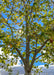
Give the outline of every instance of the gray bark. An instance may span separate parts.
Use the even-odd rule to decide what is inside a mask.
[[[24,67],[25,73],[25,75],[31,75],[31,69],[30,71],[28,66],[26,66]]]
[[[25,75],[31,75],[31,72],[29,72],[25,71]]]

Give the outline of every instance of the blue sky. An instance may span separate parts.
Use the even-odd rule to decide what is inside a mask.
[[[33,64],[36,66],[43,65],[46,63],[42,63],[38,61],[39,62]],[[2,13],[2,15],[5,17],[3,18],[7,18],[7,16],[6,15]],[[37,21],[39,24],[43,25],[43,24],[40,20],[39,22]],[[2,29],[5,31],[3,32],[7,31],[7,28]],[[9,22],[11,25],[11,20]],[[36,55],[39,56],[41,54]],[[10,30],[9,29],[9,31],[10,31]]]
[[[44,65],[46,63],[42,63],[38,61],[37,63],[34,63],[34,65],[39,66],[40,65]],[[43,23],[40,21],[42,20],[38,21],[40,22],[36,21],[37,22],[43,26]],[[6,18],[7,18],[7,15],[6,15],[2,13],[3,17]],[[13,22],[10,20],[7,22],[11,24]],[[5,31],[7,31],[7,28],[4,28],[6,29],[2,29]],[[53,6],[50,7],[53,8]],[[33,5],[32,3],[31,6]],[[38,56],[40,55],[39,53]],[[10,30],[9,29],[9,31],[10,31]],[[53,1],[54,1],[54,0],[53,0]]]

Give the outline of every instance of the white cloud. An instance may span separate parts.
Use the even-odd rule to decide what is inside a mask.
[[[16,73],[18,73],[15,71],[19,71],[20,74],[24,74],[25,72],[24,71],[24,67],[20,65],[22,64],[20,62],[21,58],[19,57],[18,56],[18,60],[16,65],[12,66],[13,72]],[[48,73],[48,75],[54,75],[54,65],[49,65],[49,66],[48,70],[45,66],[44,68],[44,65],[40,65],[39,68],[43,67],[42,68],[42,71],[46,73]],[[12,57],[13,59],[14,57],[13,56],[9,56],[10,61]],[[1,51],[1,47],[0,49],[0,54],[4,53]],[[39,74],[42,75],[43,75],[43,73]],[[8,63],[8,62],[7,61],[7,63]],[[3,74],[2,73],[2,75],[3,75]],[[5,73],[5,75],[6,75],[6,74]]]
[[[2,47],[1,49],[0,47],[0,55],[2,55],[3,51],[1,51]]]
[[[54,75],[54,65],[50,65],[48,69],[43,66],[45,65],[41,65],[39,66],[40,68],[43,67],[42,70],[44,72],[40,73],[40,75]],[[17,75],[16,74],[18,71],[20,75],[25,73],[24,68],[23,66],[14,66],[12,67],[11,65],[11,67],[13,71],[13,75]],[[31,72],[34,73],[34,72],[35,71]],[[36,75],[39,75],[39,72],[38,74]],[[4,75],[6,75],[5,73]],[[3,74],[2,73],[2,75],[3,75]],[[8,74],[7,73],[7,75],[8,75]]]
[[[11,59],[14,58],[14,60],[13,61],[15,62],[16,61],[16,58],[14,58],[14,56],[11,56],[11,53],[8,55],[8,60],[6,60],[6,64],[10,64],[11,63]],[[20,60],[22,59],[19,56],[17,60],[17,64],[16,65],[14,64],[14,66],[21,66]],[[2,55],[3,51],[1,51],[2,48],[0,48],[0,55]],[[4,55],[5,56],[5,55]],[[9,60],[9,61],[8,61]],[[0,63],[1,64],[1,63]]]

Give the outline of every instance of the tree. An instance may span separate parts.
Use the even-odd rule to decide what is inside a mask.
[[[25,75],[30,75],[32,67],[33,67],[34,63],[39,61],[47,63],[45,65],[49,66],[47,65],[50,64],[52,62],[54,62],[53,58],[54,54],[54,27],[53,23],[54,25],[53,12],[53,0],[3,0],[1,1],[1,5],[0,8],[1,6],[0,15],[1,19],[0,24],[0,40],[4,43],[2,44],[1,42],[2,50],[3,52],[4,50],[4,53],[7,57],[10,52],[12,55],[16,54],[15,57],[18,58],[16,57],[20,56],[24,64],[25,71]],[[39,56],[36,55],[40,54],[39,55]],[[41,59],[38,58],[42,57],[41,58]]]

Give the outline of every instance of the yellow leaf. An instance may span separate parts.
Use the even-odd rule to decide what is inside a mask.
[[[9,2],[9,0],[6,1]]]
[[[51,18],[48,19],[51,20]]]
[[[10,36],[11,35],[7,35],[8,39]]]
[[[1,28],[0,31],[1,33]]]
[[[4,1],[6,0],[2,0]]]
[[[20,20],[22,17],[23,16],[20,16]]]
[[[7,21],[7,18],[4,19]]]
[[[18,63],[14,62],[14,66],[15,65]]]
[[[20,44],[20,42],[19,42],[15,45],[19,46]]]
[[[15,26],[17,24],[18,25],[21,23],[15,23]]]
[[[15,17],[18,18],[18,16]]]
[[[12,44],[10,44],[11,49],[12,48]]]

